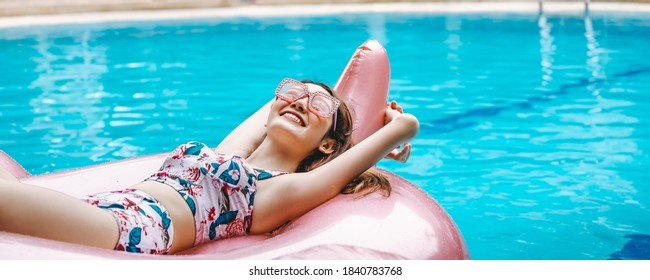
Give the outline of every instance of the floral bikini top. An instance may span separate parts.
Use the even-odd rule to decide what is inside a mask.
[[[205,144],[197,142],[189,142],[178,147],[167,157],[159,171],[145,180],[154,180],[171,186],[177,190],[186,201],[194,216],[196,235],[194,245],[198,245],[209,241],[244,235],[250,232],[253,207],[257,181],[289,173],[285,172],[269,171],[254,168],[243,158],[237,155],[217,154]]]

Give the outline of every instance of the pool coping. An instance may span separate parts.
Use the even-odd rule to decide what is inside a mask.
[[[155,10],[121,11],[65,14],[0,17],[0,28],[43,25],[78,24],[113,22],[120,22],[191,19],[208,18],[257,17],[280,16],[294,16],[298,15],[309,16],[354,13],[463,13],[498,12],[539,13],[539,5],[537,1],[530,2],[477,2],[443,3],[404,2],[394,3],[338,4],[284,5],[262,6],[245,6],[191,9]],[[650,13],[650,4],[623,2],[611,2],[603,3],[589,3],[589,12],[613,12]],[[557,2],[544,3],[543,10],[545,14],[571,13],[576,14],[584,14],[586,5],[582,2],[561,3]]]

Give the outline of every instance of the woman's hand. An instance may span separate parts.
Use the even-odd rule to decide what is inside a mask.
[[[388,124],[389,123],[395,119],[395,118],[403,113],[403,108],[397,104],[394,100],[388,103],[385,112],[385,118],[384,125]]]
[[[404,147],[400,150],[399,148],[401,148],[399,146],[395,149],[385,156],[385,158],[395,160],[399,162],[404,163],[407,161],[410,156],[411,150],[411,144],[407,142],[408,143],[404,143]]]
[[[400,151],[401,145],[396,148],[387,155],[386,154],[385,158],[395,160],[399,162],[404,163],[408,160],[411,152],[411,144],[407,143],[404,143],[403,147]],[[388,124],[403,114],[403,109],[401,106],[397,105],[396,101],[390,101],[387,105],[384,125]]]

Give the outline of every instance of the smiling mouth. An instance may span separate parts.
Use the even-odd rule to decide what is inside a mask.
[[[285,112],[285,113],[281,115],[284,116],[289,119],[295,122],[303,127],[307,126],[305,124],[300,117],[295,114],[291,112]]]

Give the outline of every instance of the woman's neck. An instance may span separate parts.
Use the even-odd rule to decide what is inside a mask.
[[[299,164],[306,155],[303,156],[290,153],[291,149],[274,143],[272,139],[266,137],[260,145],[252,153],[246,160],[254,167],[269,170],[291,172],[295,172]]]

